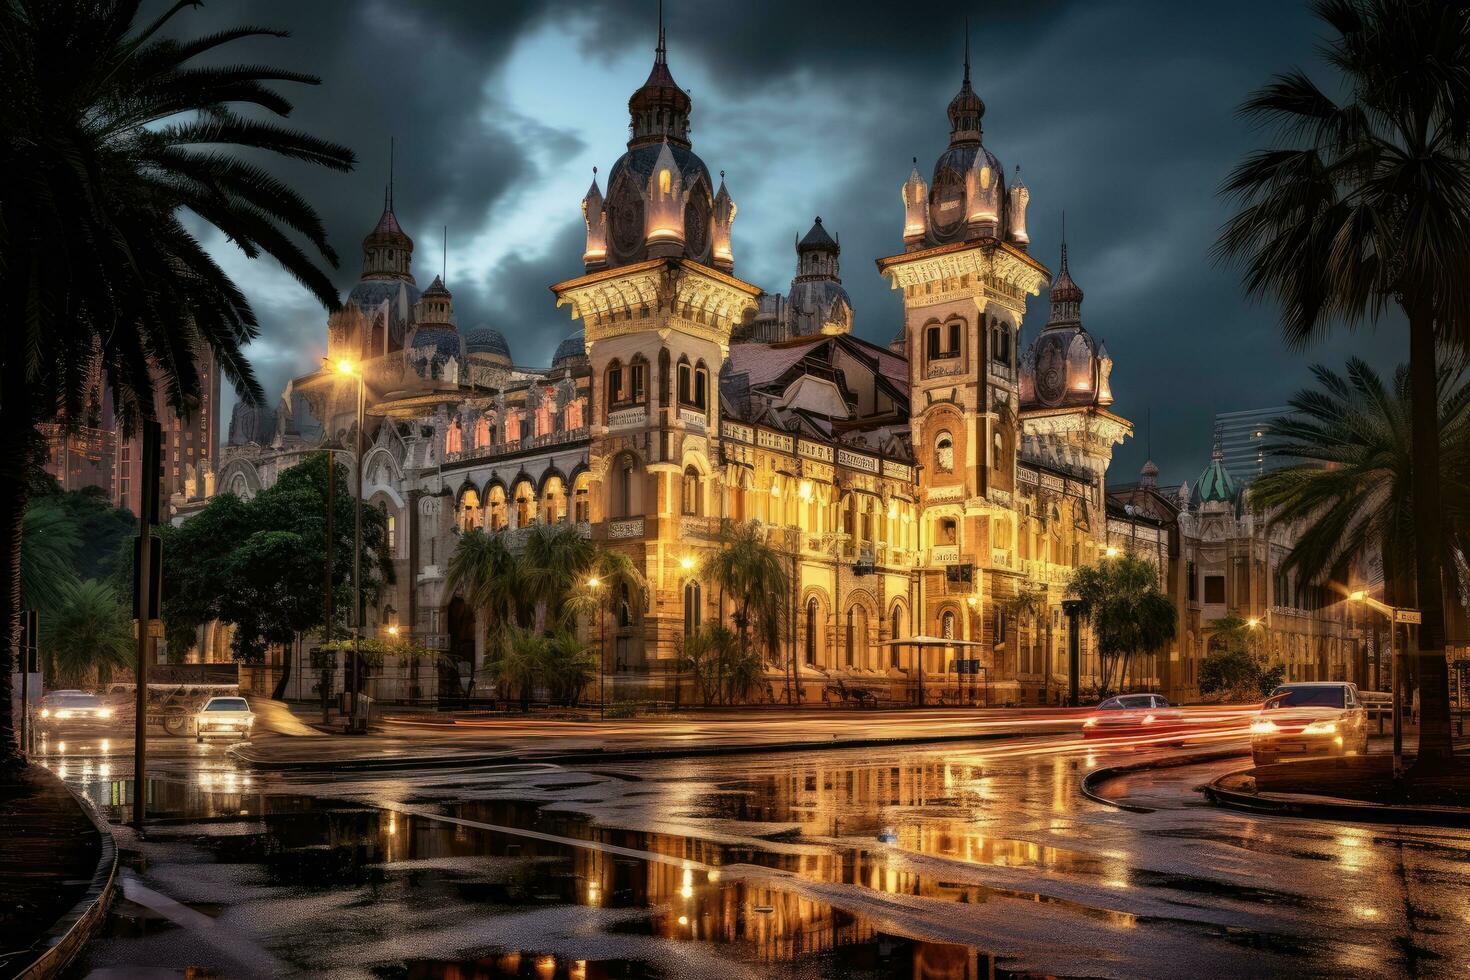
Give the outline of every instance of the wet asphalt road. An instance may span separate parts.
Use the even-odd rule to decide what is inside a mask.
[[[968,978],[1022,974],[1094,976],[1464,976],[1470,969],[1470,836],[1461,831],[1336,824],[1226,812],[1206,805],[1194,787],[1244,762],[1220,762],[1128,776],[1106,785],[1106,794],[1153,810],[1131,814],[1082,799],[1079,778],[1092,768],[1171,754],[1170,749],[1104,749],[1050,736],[982,743],[653,762],[575,770],[546,765],[335,776],[257,774],[237,768],[223,747],[179,740],[154,746],[154,820],[143,836],[119,826],[125,894],[82,976],[215,976],[532,977],[751,976]],[[130,816],[130,742],[83,740],[48,746],[45,761],[118,821]]]

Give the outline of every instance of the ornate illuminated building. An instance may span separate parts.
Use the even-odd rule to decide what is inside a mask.
[[[926,182],[916,166],[902,185],[901,249],[876,264],[903,300],[903,325],[887,347],[853,334],[854,310],[839,273],[840,242],[819,219],[796,244],[796,272],[784,296],[739,279],[730,230],[738,211],[722,174],[717,184],[690,142],[691,99],[673,80],[661,35],[651,73],[630,99],[627,149],[580,202],[586,228],[583,274],[550,287],[577,325],[546,368],[517,365],[505,337],[489,326],[460,330],[446,283],[416,286],[412,243],[387,196],[382,216],[363,244],[363,275],[328,323],[326,356],[362,362],[369,422],[363,467],[365,499],[387,515],[398,583],[371,625],[397,624],[467,670],[482,665],[484,628],[463,598],[445,591],[445,569],[460,534],[476,526],[503,533],[516,548],[535,523],[563,523],[633,558],[650,583],[646,604],[611,596],[605,662],[620,684],[666,699],[692,696],[674,668],[686,634],[729,613],[696,574],[724,519],[757,520],[790,562],[796,585],[772,687],[783,697],[784,665],[794,658],[801,696],[816,701],[840,682],[898,702],[914,695],[921,667],[912,649],[884,644],[917,634],[978,641],[980,648],[933,648],[922,663],[928,699],[988,698],[991,703],[1054,701],[1066,686],[1067,625],[1060,603],[1073,568],[1099,559],[1108,532],[1103,485],[1113,447],[1131,432],[1111,408],[1110,357],[1081,321],[1082,291],[1072,279],[1064,246],[1057,278],[1028,250],[1028,190],[1015,169],[1009,176],[982,137],[985,106],[965,76],[949,108],[950,138]],[[353,445],[356,385],[324,369],[292,381],[275,412],[237,409],[219,490],[249,496],[310,452]],[[383,698],[434,695],[432,677],[401,681],[385,668],[376,693]],[[1051,315],[1041,330],[1024,327],[1027,303],[1050,283]],[[1083,635],[1084,689],[1097,666]],[[209,658],[225,655],[223,634],[206,644]]]

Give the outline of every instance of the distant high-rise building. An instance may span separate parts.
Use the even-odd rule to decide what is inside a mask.
[[[1263,473],[1289,465],[1292,459],[1286,457],[1273,457],[1267,453],[1266,449],[1271,440],[1273,421],[1291,412],[1287,406],[1261,409],[1216,413],[1213,426],[1214,438],[1222,450],[1224,468],[1238,484],[1247,484]]]

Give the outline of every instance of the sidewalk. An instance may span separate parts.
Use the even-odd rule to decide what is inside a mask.
[[[1470,758],[1458,756],[1453,766],[1437,776],[1422,777],[1407,785],[1394,781],[1391,756],[1376,754],[1359,758],[1311,760],[1243,769],[1222,775],[1204,787],[1205,796],[1214,804],[1250,811],[1326,819],[1463,827],[1470,826],[1470,806],[1458,801],[1470,800]],[[1457,751],[1464,752],[1467,746],[1457,745]]]
[[[0,851],[0,940],[0,976],[50,977],[59,975],[101,924],[112,895],[117,853],[110,834],[56,776],[38,765],[23,769],[15,782],[0,781],[0,825],[7,840]]]
[[[623,720],[587,721],[508,717],[448,719],[438,715],[415,718],[388,718],[367,736],[326,736],[309,739],[267,736],[233,749],[234,756],[245,764],[264,770],[419,768],[525,762],[590,763],[606,761],[938,743],[1077,731],[1088,709],[918,709],[881,711],[845,708],[818,708],[779,712],[698,712]]]

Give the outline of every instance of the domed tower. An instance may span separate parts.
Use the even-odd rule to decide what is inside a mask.
[[[878,260],[879,270],[903,296],[904,320],[890,347],[907,359],[910,387],[910,440],[918,463],[924,608],[914,632],[942,634],[945,597],[957,582],[994,583],[1015,572],[1014,515],[1019,449],[1017,342],[1028,295],[1036,295],[1050,274],[1008,234],[1012,201],[999,160],[982,144],[983,101],[972,87],[967,40],[960,90],[948,105],[950,143],[934,164],[932,179],[926,184],[916,162],[903,186],[903,252]]]
[[[1050,288],[1050,317],[1045,327],[1021,357],[1020,374],[1021,413],[1026,427],[1028,448],[1055,465],[1084,470],[1102,479],[1111,460],[1112,446],[1120,442],[1132,431],[1128,423],[1108,410],[1114,400],[1109,381],[1113,363],[1104,344],[1092,336],[1083,326],[1081,310],[1084,292],[1070,274],[1068,250],[1064,235],[1058,272]]]
[[[692,150],[689,137],[690,97],[677,85],[669,69],[663,28],[661,22],[654,63],[646,82],[629,98],[630,134],[627,149],[608,172],[605,199],[595,181],[582,203],[588,233],[583,266],[590,272],[659,257],[682,257],[729,272],[733,267],[729,228],[736,210],[726,189],[718,202],[707,166]]]
[[[797,273],[791,284],[788,300],[789,336],[850,333],[852,328],[852,303],[839,275],[840,244],[825,231],[821,218],[817,217],[807,235],[796,243]]]
[[[346,356],[365,361],[402,350],[407,335],[411,328],[414,309],[422,296],[411,271],[414,244],[401,226],[394,211],[391,177],[384,194],[384,209],[376,225],[363,240],[363,270],[359,281],[349,290],[342,309],[329,318],[329,357]]]
[[[417,308],[417,322],[405,350],[407,366],[425,381],[442,381],[457,385],[465,359],[464,347],[455,323],[452,298],[441,278],[436,276],[432,284],[423,293]]]
[[[718,383],[735,326],[745,323],[763,291],[734,277],[729,230],[737,209],[723,181],[716,194],[705,164],[692,150],[689,138],[690,100],[670,74],[661,23],[653,68],[628,103],[631,130],[626,150],[608,172],[605,188],[592,188],[584,199],[588,238],[584,254],[585,274],[550,286],[560,307],[566,305],[583,329],[557,347],[552,369],[587,378],[584,423],[589,438],[585,506],[593,539],[627,556],[646,576],[652,596],[681,596],[691,573],[680,562],[708,546],[703,537],[687,533],[692,518],[675,501],[688,500],[686,482],[699,484],[700,514],[714,513],[713,478],[723,459]],[[660,599],[632,616],[619,637],[619,661],[655,674],[675,669],[685,631],[678,602]]]
[[[487,324],[480,324],[464,334],[464,348],[466,356],[471,363],[507,368],[512,364],[511,352],[506,339],[502,333]]]

